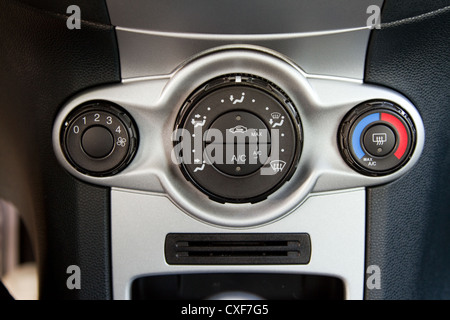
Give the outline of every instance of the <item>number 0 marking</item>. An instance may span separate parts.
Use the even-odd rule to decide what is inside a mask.
[[[76,125],[76,126],[73,127],[73,130],[75,134],[78,134],[80,130],[79,128],[80,127]]]

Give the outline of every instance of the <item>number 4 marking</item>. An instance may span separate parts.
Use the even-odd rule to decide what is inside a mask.
[[[121,133],[121,131],[120,126],[118,126],[115,131],[119,133]]]

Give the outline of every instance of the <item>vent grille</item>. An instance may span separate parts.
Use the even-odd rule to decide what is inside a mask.
[[[193,234],[173,233],[166,236],[165,249],[165,256],[168,264],[201,265],[210,264],[208,265],[278,264],[305,264],[309,263],[311,251],[310,236],[304,233],[288,234],[262,234],[258,233],[250,234]]]

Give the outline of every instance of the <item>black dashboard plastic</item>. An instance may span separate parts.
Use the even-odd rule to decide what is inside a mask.
[[[426,134],[424,152],[413,170],[400,180],[385,186],[368,189],[368,241],[367,265],[379,265],[382,275],[381,289],[365,291],[365,299],[450,299],[450,232],[450,217],[449,213],[450,201],[450,132],[449,128],[450,116],[450,71],[448,62],[450,61],[450,1],[392,1],[386,0],[383,8],[381,29],[373,31],[369,47],[366,67],[365,82],[380,84],[397,90],[409,98],[418,109],[424,122]]]
[[[53,151],[51,134],[54,118],[60,107],[67,98],[82,90],[93,86],[120,81],[120,74],[118,52],[114,30],[108,23],[108,15],[104,1],[77,1],[83,8],[82,29],[70,31],[66,26],[66,9],[71,1],[26,1],[36,7],[10,0],[0,1],[0,64],[2,68],[0,75],[0,85],[2,92],[0,99],[0,173],[1,179],[0,196],[14,204],[20,213],[31,236],[39,269],[40,299],[111,299],[109,225],[109,191],[105,188],[95,187],[78,181],[63,170],[57,161]],[[67,275],[66,270],[69,265],[78,265],[82,271],[83,290],[68,290],[66,285]],[[96,21],[92,22],[84,20],[96,16]]]

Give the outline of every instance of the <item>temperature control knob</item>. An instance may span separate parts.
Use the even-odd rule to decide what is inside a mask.
[[[366,175],[377,176],[389,174],[397,170],[406,164],[410,158],[414,149],[415,143],[415,128],[412,121],[405,111],[398,106],[392,103],[383,101],[372,101],[357,106],[346,116],[341,125],[339,135],[339,141],[342,155],[348,164],[356,170]]]
[[[115,174],[122,170],[130,162],[136,151],[137,145],[137,135],[135,127],[131,119],[122,108],[111,103],[110,102],[91,102],[79,107],[67,117],[62,131],[61,140],[62,148],[66,157],[71,164],[79,171],[86,174],[96,176],[106,176]]]

